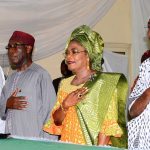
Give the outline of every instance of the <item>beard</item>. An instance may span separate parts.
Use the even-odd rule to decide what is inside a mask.
[[[10,64],[12,70],[16,70],[20,68],[21,68],[21,66],[17,64]]]
[[[27,63],[27,59],[26,58],[17,59],[20,60],[18,62],[14,62],[10,60],[10,65],[12,70],[15,70],[19,69],[24,65],[22,64],[26,64]]]

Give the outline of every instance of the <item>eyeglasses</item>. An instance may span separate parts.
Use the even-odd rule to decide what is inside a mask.
[[[67,51],[64,53],[63,54],[63,55],[65,58],[69,55],[75,56],[79,54],[79,53],[86,52],[88,52],[86,50],[80,51],[76,50],[78,49],[74,49],[71,51]]]
[[[21,46],[26,46],[26,44],[20,43],[16,43],[12,44],[9,44],[4,48],[8,50],[11,48],[15,48],[15,49],[20,47]]]

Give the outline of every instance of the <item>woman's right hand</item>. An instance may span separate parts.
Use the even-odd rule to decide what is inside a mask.
[[[54,123],[58,126],[62,125],[62,123],[66,115],[66,112],[69,108],[70,107],[75,105],[82,100],[82,99],[88,91],[88,89],[84,87],[81,88],[76,90],[67,95],[67,96],[63,101],[60,107],[55,111],[53,115]]]
[[[63,109],[66,110],[70,107],[73,106],[74,106],[82,100],[85,95],[86,95],[88,91],[87,87],[83,87],[81,88],[76,90],[67,95],[67,97],[63,100],[62,105]]]

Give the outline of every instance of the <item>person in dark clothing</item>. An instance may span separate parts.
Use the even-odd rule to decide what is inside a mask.
[[[56,94],[57,94],[59,85],[62,79],[65,78],[69,77],[74,74],[69,70],[68,71],[68,66],[66,65],[65,60],[62,60],[60,68],[62,76],[62,77],[57,78],[53,80],[53,85],[55,89]]]

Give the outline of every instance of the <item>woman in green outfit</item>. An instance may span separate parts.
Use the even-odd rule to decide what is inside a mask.
[[[75,75],[66,79],[62,80],[60,85],[57,98],[57,102],[51,114],[52,119],[47,122],[44,127],[44,130],[49,133],[52,134],[60,135],[60,141],[70,142],[78,144],[97,145],[110,145],[120,147],[127,147],[126,127],[125,118],[125,108],[127,89],[127,83],[126,79],[122,74],[114,73],[102,73],[101,70],[102,70],[101,63],[104,45],[104,43],[100,35],[96,32],[92,30],[86,25],[82,25],[74,30],[71,35],[67,43],[65,50],[65,60],[69,70],[71,70]]]

